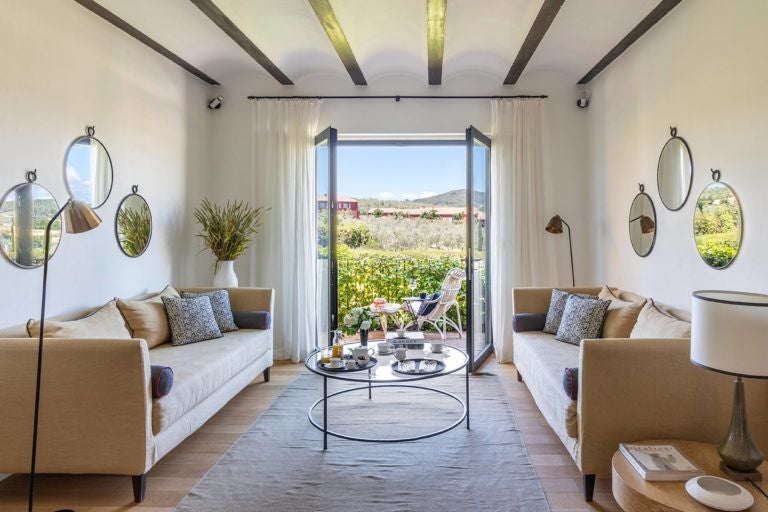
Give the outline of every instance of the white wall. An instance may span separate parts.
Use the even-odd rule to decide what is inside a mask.
[[[547,73],[533,76],[524,76],[524,82],[513,88],[499,86],[500,77],[472,76],[455,79],[438,88],[425,85],[425,77],[393,76],[377,79],[364,89],[352,85],[349,80],[318,76],[305,78],[294,87],[286,88],[254,75],[223,76],[225,105],[214,113],[214,159],[216,163],[217,183],[212,189],[212,196],[219,200],[234,199],[248,199],[251,150],[251,109],[246,95],[388,95],[399,94],[428,95],[432,94],[451,95],[548,94],[544,124],[545,146],[545,170],[553,185],[552,210],[561,214],[574,229],[577,283],[592,283],[588,232],[589,212],[585,198],[588,194],[586,114],[574,105],[579,93],[570,79],[556,73]],[[403,100],[397,103],[391,100],[327,100],[323,103],[319,125],[321,130],[332,124],[341,134],[462,134],[470,124],[487,133],[491,130],[491,109],[489,100]],[[570,284],[567,238],[551,236],[549,244],[559,252],[561,284]],[[249,283],[249,270],[244,257],[238,266],[238,275]]]
[[[62,166],[65,150],[72,139],[84,133],[85,125],[96,125],[96,135],[110,151],[115,171],[114,189],[107,203],[97,210],[104,223],[97,230],[81,235],[65,235],[50,265],[48,312],[53,315],[96,305],[115,296],[131,296],[160,288],[169,282],[194,281],[195,270],[187,262],[191,232],[186,198],[199,196],[200,180],[187,180],[188,176],[201,176],[209,167],[209,112],[205,107],[210,87],[72,1],[50,0],[4,0],[0,26],[0,191],[4,191],[23,181],[24,171],[38,168],[38,183],[50,189],[61,205],[67,199]],[[154,232],[149,250],[138,259],[123,257],[114,238],[114,217],[117,205],[135,183],[150,205],[154,220]],[[42,269],[21,270],[2,258],[0,265],[0,287],[3,291],[0,326],[9,326],[39,315]]]
[[[764,199],[768,184],[768,52],[768,3],[763,0],[741,0],[735,3],[712,0],[690,0],[684,1],[594,81],[592,103],[589,111],[591,130],[591,163],[599,242],[594,251],[596,275],[606,282],[644,294],[679,307],[690,309],[690,293],[697,288],[720,288],[768,292],[768,272],[765,268],[765,256],[768,252],[768,202]],[[741,252],[731,266],[724,270],[709,269],[701,260],[694,245],[692,231],[693,210],[699,193],[711,180],[710,168],[722,169],[723,179],[735,189],[743,208],[744,234]],[[659,200],[655,176],[658,156],[673,124],[690,147],[695,167],[691,196],[680,212],[667,211]],[[655,248],[647,258],[637,257],[631,249],[627,226],[628,212],[639,182],[644,182],[657,208],[658,232]]]

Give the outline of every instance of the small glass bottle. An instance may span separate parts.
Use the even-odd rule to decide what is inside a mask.
[[[333,336],[332,340],[331,351],[331,356],[341,358],[343,355],[343,347],[341,342],[343,335],[341,330],[332,331]]]

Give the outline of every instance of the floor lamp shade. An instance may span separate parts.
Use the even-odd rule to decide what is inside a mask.
[[[737,376],[753,378],[768,378],[768,295],[752,293],[712,290],[701,290],[693,293],[692,319],[691,358],[693,363],[712,370]]]

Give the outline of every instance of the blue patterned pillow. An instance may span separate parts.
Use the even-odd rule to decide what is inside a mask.
[[[547,313],[544,327],[541,331],[551,334],[557,334],[567,301],[570,296],[574,295],[585,298],[597,299],[597,296],[585,294],[574,294],[558,289],[553,289],[550,302],[549,308]]]
[[[583,298],[572,294],[567,300],[561,321],[555,339],[578,346],[583,339],[589,339],[600,338],[603,322],[610,304],[610,300],[606,300]]]
[[[201,293],[181,292],[181,298],[189,298],[201,296],[207,296],[210,300],[217,325],[222,333],[239,330],[234,320],[233,313],[231,308],[229,294],[227,290],[223,289],[214,291]]]
[[[163,296],[162,300],[167,312],[171,333],[171,344],[176,346],[223,337],[217,324],[209,297],[203,296],[188,298],[175,298]]]

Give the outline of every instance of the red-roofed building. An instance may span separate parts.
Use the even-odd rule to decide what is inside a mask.
[[[360,218],[358,202],[355,198],[344,196],[339,196],[337,199],[337,211],[342,213],[346,212],[354,218]],[[318,198],[318,209],[328,209],[328,195],[320,195]]]

